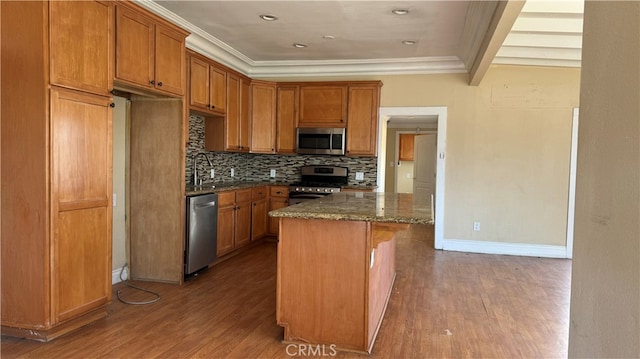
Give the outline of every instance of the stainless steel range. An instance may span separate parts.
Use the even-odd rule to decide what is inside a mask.
[[[342,186],[348,184],[348,168],[344,167],[314,165],[316,166],[303,166],[301,169],[301,182],[291,184],[289,188],[289,206],[306,201],[326,196],[336,192],[340,192]]]

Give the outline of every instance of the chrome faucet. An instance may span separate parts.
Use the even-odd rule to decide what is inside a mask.
[[[193,157],[193,184],[194,186],[201,185],[201,179],[199,184],[198,182],[197,165],[197,159],[199,155],[203,155],[207,161],[210,166],[213,167],[212,163],[206,154],[206,153],[201,152],[196,154]]]

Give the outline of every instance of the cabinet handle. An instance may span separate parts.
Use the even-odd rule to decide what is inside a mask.
[[[215,105],[210,105],[211,110],[212,109],[215,109]]]
[[[158,86],[160,87],[164,85],[163,84],[162,82],[158,82]]]
[[[150,83],[151,85],[155,85],[155,81],[153,80],[151,80]]]
[[[114,104],[113,102],[109,104],[109,107],[114,108],[116,107],[115,102]]]
[[[282,192],[281,191],[277,191],[276,194],[282,194]]]

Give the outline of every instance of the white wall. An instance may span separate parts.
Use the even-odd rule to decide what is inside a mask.
[[[127,261],[126,244],[126,230],[125,215],[126,201],[125,166],[126,144],[126,132],[127,100],[120,97],[114,97],[113,101],[116,105],[113,111],[113,192],[116,199],[116,206],[113,207],[113,233],[112,262],[113,270],[115,271],[123,267]]]
[[[584,11],[584,36],[582,62],[581,97],[576,188],[576,200],[569,339],[569,358],[640,358],[640,104],[640,1],[586,1]]]

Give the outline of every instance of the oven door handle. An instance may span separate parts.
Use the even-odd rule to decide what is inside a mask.
[[[290,195],[290,197],[288,198],[295,199],[311,199],[322,198],[329,194],[304,194],[302,195]]]

